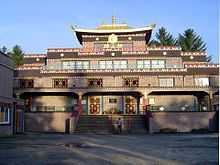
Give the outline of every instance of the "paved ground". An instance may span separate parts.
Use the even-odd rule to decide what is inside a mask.
[[[126,164],[131,165],[168,165],[177,164],[179,165],[184,164],[207,165],[218,164],[218,134],[208,134],[204,135],[192,134],[177,134],[169,135],[167,134],[145,135],[79,135],[49,134],[28,134],[26,135],[17,135],[16,137],[4,138],[0,138],[0,165],[36,165],[53,164],[58,165],[67,164],[105,165],[118,164],[122,165]]]

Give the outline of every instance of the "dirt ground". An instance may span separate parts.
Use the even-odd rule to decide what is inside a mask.
[[[0,165],[69,165],[73,165],[77,164],[82,165],[128,165],[172,165],[177,164],[179,165],[184,164],[188,165],[192,164],[199,165],[218,165],[218,134],[155,134],[151,135],[147,134],[137,135],[106,135],[84,134],[76,134],[72,135],[64,134],[36,134],[30,133],[23,135],[18,135],[11,137],[0,137]]]

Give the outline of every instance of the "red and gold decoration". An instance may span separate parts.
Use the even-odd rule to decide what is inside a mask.
[[[66,79],[54,79],[54,88],[67,88],[68,86],[68,80]]]
[[[126,96],[125,99],[125,106],[126,114],[136,114],[136,99],[134,97],[130,96]]]
[[[124,78],[124,86],[127,87],[138,87],[139,86],[139,82],[138,78],[128,77],[130,78]]]
[[[103,86],[103,82],[102,79],[88,79],[88,87],[102,87]]]
[[[89,108],[90,114],[95,114],[93,115],[98,114],[100,113],[100,97],[91,96],[89,99],[89,104],[90,102]]]

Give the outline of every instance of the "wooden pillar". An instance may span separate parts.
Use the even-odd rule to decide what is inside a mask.
[[[211,111],[212,111],[213,108],[212,107],[213,93],[211,92],[209,92],[208,99],[208,110]]]
[[[136,97],[137,101],[137,114],[141,113],[140,112],[140,96],[138,96]]]
[[[79,109],[79,113],[82,113],[83,109],[82,104],[82,95],[83,95],[80,91],[78,94],[79,97],[78,102]]]

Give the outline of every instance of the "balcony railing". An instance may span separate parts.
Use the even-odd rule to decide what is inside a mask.
[[[70,112],[74,111],[74,106],[35,106],[30,109],[26,108],[26,111],[37,112]]]
[[[175,109],[166,108],[162,105],[158,106],[160,105],[152,105],[148,107],[148,110],[152,112],[164,112],[162,111],[167,112],[202,112],[209,111],[211,110],[206,107],[208,106],[205,106],[205,107],[199,104],[198,104],[194,106],[186,106],[188,107],[184,106],[180,107],[180,109],[175,108]]]
[[[103,72],[110,72],[108,73],[115,72],[187,72],[187,68],[180,68],[182,67],[174,68],[138,68],[134,66],[136,65],[128,65],[127,67],[117,68],[112,68],[104,69],[97,67],[94,66],[88,69],[65,69],[61,66],[54,67],[54,68],[47,66],[43,66],[40,72],[43,73],[86,73]]]
[[[189,88],[198,89],[202,89],[200,88],[204,89],[211,88],[209,89],[214,88],[219,88],[219,86],[217,85],[201,86],[194,86],[196,85],[188,86],[163,86],[155,85],[151,86],[153,85],[150,85],[146,86],[136,86],[132,87],[120,86],[106,86],[98,87],[94,86],[90,87],[86,86],[74,86],[70,87],[70,86],[66,88],[58,88],[50,86],[44,86],[40,87],[42,86],[33,87],[32,89],[107,89],[105,90],[110,89],[145,89],[143,88],[150,89],[155,89],[153,88],[160,89],[180,89],[178,88],[187,89],[191,89]],[[21,88],[18,86],[14,86],[14,89],[21,89],[21,90],[25,88]],[[32,88],[28,88],[26,89],[30,89]]]

